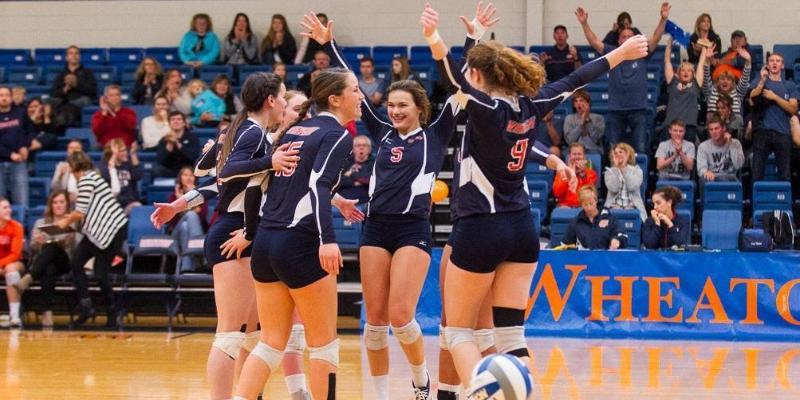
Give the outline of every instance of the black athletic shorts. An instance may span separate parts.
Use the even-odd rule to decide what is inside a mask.
[[[301,232],[294,229],[272,229],[259,226],[258,231],[255,236],[251,261],[251,267],[254,279],[259,282],[266,283],[281,281],[292,289],[301,288],[320,280],[329,274],[322,269],[319,259],[319,253],[320,241],[319,236],[313,233]]]
[[[493,272],[501,262],[532,263],[538,261],[539,245],[539,238],[535,231],[532,213],[529,209],[519,211],[502,213],[476,215],[460,218],[454,226],[450,237],[453,249],[450,258],[452,262],[460,268],[471,272],[482,273]]]
[[[409,246],[418,247],[430,255],[432,238],[431,233],[431,226],[428,220],[412,216],[400,215],[371,215],[366,220],[363,234],[361,242],[361,246],[368,246],[379,247],[385,249],[392,254],[402,247]]]
[[[232,237],[229,233],[244,228],[244,215],[240,212],[222,212],[216,221],[209,229],[204,244],[204,253],[209,265],[213,266],[226,261],[231,261],[236,259],[235,255],[229,259],[222,255],[220,246]],[[241,257],[250,257],[252,248],[252,245],[243,251]]]

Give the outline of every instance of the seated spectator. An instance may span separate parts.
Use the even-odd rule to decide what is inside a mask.
[[[691,173],[693,169],[696,155],[694,143],[684,139],[685,131],[685,124],[680,118],[672,121],[669,127],[669,131],[670,139],[661,142],[656,150],[657,168],[659,172],[659,179],[687,180],[691,179]]]
[[[373,168],[374,160],[372,156],[372,144],[370,138],[364,135],[358,135],[353,140],[353,150],[349,165],[343,169],[339,186],[338,194],[348,199],[357,199],[359,204],[365,203],[369,201],[369,184]]]
[[[202,235],[207,229],[206,223],[207,219],[207,204],[203,203],[202,205],[188,210],[170,220],[167,226],[167,232],[171,234],[180,247],[182,255],[188,248],[189,240],[194,237]],[[170,203],[192,190],[196,187],[196,178],[193,173],[193,167],[187,166],[181,168],[176,180],[175,191],[169,198]],[[191,256],[181,256],[180,272],[193,271],[197,270],[201,260],[196,259]]]
[[[180,71],[176,69],[169,69],[165,74],[164,82],[156,97],[166,97],[170,106],[170,111],[179,111],[185,114],[190,114],[192,97],[187,87],[183,87],[183,79]]]
[[[551,48],[543,52],[539,55],[540,61],[544,65],[548,81],[553,82],[557,81],[565,77],[581,66],[582,62],[580,55],[576,47],[567,43],[568,35],[565,25],[558,25],[554,28],[553,35],[555,45]]]
[[[304,92],[308,96],[310,96],[311,90],[311,83],[316,76],[318,75],[320,71],[324,70],[330,67],[330,57],[324,50],[320,50],[315,55],[313,61],[313,69],[311,72],[307,73],[301,77],[297,85],[297,89]]]
[[[359,86],[365,97],[371,102],[374,107],[379,108],[383,103],[383,97],[387,87],[385,80],[374,76],[374,60],[370,57],[364,57],[359,61],[361,75],[359,78]]]
[[[560,133],[555,126],[553,121],[554,115],[554,110],[552,110],[539,120],[541,123],[536,125],[535,140],[548,147],[550,152],[556,156],[561,157],[561,145],[563,141]]]
[[[169,108],[169,104],[166,97],[160,96],[155,99],[153,107],[153,114],[142,119],[140,131],[142,140],[142,150],[149,151],[155,150],[159,142],[170,130],[168,118]]]
[[[157,160],[158,164],[154,167],[153,172],[155,177],[172,177],[177,176],[181,168],[185,166],[194,166],[195,162],[200,155],[201,146],[198,139],[191,131],[187,130],[186,118],[182,113],[175,111],[169,112],[169,120],[171,131],[159,143],[157,150]]]
[[[695,65],[697,65],[701,57],[701,53],[704,47],[698,43],[699,40],[703,40],[712,44],[715,49],[722,49],[721,39],[717,33],[714,30],[711,17],[708,13],[702,13],[697,17],[693,34],[690,37],[690,48],[687,49],[689,62]],[[710,52],[709,57],[713,56],[713,52]],[[710,67],[711,61],[707,63]],[[698,66],[697,70],[702,70]]]
[[[249,19],[246,13],[237,13],[234,19],[233,26],[223,42],[221,56],[221,62],[225,64],[234,65],[251,65],[260,63],[259,46],[259,40],[256,34],[252,31]]]
[[[744,67],[747,62],[739,51],[743,48],[749,56],[750,52],[749,45],[747,42],[747,38],[744,32],[740,30],[736,30],[731,35],[731,44],[728,50],[712,61],[712,65],[715,66],[712,76],[713,80],[720,74],[727,72],[740,80],[744,74]],[[750,77],[752,79],[752,70]]]
[[[105,86],[104,95],[100,100],[100,109],[96,111],[92,118],[92,130],[95,135],[100,146],[104,146],[113,139],[117,138],[121,138],[127,146],[136,141],[137,135],[136,129],[137,121],[136,113],[132,109],[122,106],[121,90],[119,86],[115,84]]]
[[[287,71],[286,64],[279,62],[277,62],[272,65],[273,70],[272,72],[281,78],[285,85],[287,85],[287,89],[289,89],[288,84],[290,84],[286,81],[287,75]]]
[[[563,238],[561,244],[566,245],[574,245],[581,249],[608,249],[612,250],[623,248],[627,245],[627,235],[618,229],[615,217],[605,208],[598,210],[598,194],[596,188],[592,185],[581,186],[578,191],[578,195],[582,209],[574,219],[570,221]]]
[[[753,181],[763,180],[767,159],[770,153],[774,153],[778,170],[779,180],[790,180],[790,169],[792,144],[790,118],[798,112],[798,95],[795,83],[783,78],[784,62],[783,56],[778,53],[773,53],[769,56],[767,66],[761,70],[759,84],[751,91],[750,100],[753,105],[753,168]]]
[[[698,106],[701,96],[701,89],[703,85],[703,76],[702,69],[705,62],[707,52],[714,50],[703,48],[697,72],[692,64],[687,62],[681,63],[676,74],[673,68],[670,59],[672,39],[669,43],[665,48],[664,75],[668,100],[665,121],[672,121],[679,119],[685,122],[685,136],[688,141],[695,142],[698,136]],[[661,129],[665,130],[666,126]]]
[[[404,56],[398,56],[393,58],[391,66],[391,78],[387,85],[387,88],[393,83],[397,81],[411,79],[415,79],[414,75],[412,74],[408,58]]]
[[[104,146],[104,154],[103,161],[99,167],[99,172],[109,185],[112,193],[118,202],[124,209],[127,216],[134,208],[142,205],[138,188],[138,182],[143,178],[143,172],[137,154],[137,143],[133,142],[130,149],[130,157],[124,142],[120,139],[113,139]]]
[[[607,197],[604,205],[606,208],[625,209],[639,209],[642,220],[646,219],[646,212],[641,195],[641,188],[643,176],[642,170],[636,163],[636,154],[631,146],[623,142],[612,146],[609,156],[610,166],[605,169],[604,176],[604,182],[607,189]]]
[[[19,222],[12,219],[12,211],[10,203],[7,199],[0,197],[0,269],[4,274],[6,285],[6,293],[9,309],[10,327],[15,328],[20,328],[22,324],[19,311],[22,292],[17,286],[21,279],[21,274],[25,268],[22,262],[22,256],[24,241],[24,236],[23,225]]]
[[[52,106],[49,104],[45,104],[38,98],[34,98],[29,101],[26,108],[28,118],[32,124],[33,130],[33,137],[31,141],[30,151],[48,150],[53,148],[57,143],[58,137],[63,135],[64,131],[64,127],[58,127],[53,123]]]
[[[91,105],[97,98],[97,83],[93,73],[90,69],[83,67],[80,62],[80,52],[78,46],[69,46],[66,51],[66,61],[64,69],[57,75],[53,82],[49,100],[53,107],[56,125],[61,126],[77,126],[81,117],[81,108]]]
[[[77,223],[71,225],[74,232],[52,235],[44,232],[40,228],[46,225],[51,225],[66,217],[72,207],[68,192],[61,190],[57,190],[49,194],[43,217],[36,220],[31,232],[30,246],[32,263],[28,273],[23,276],[15,286],[22,293],[35,280],[41,280],[41,304],[44,311],[42,317],[42,328],[53,328],[53,314],[52,309],[55,296],[55,284],[58,277],[70,271],[70,260],[81,237]]]
[[[716,115],[721,121],[724,131],[728,133],[733,137],[740,140],[743,140],[745,131],[742,115],[733,112],[733,100],[727,93],[720,93],[716,105],[717,110]],[[706,120],[710,120],[714,114],[711,114]]]
[[[210,89],[220,98],[224,100],[225,106],[225,110],[224,115],[231,117],[231,119],[243,108],[242,104],[238,96],[233,91],[230,78],[223,74],[218,76],[217,76],[210,86]]]
[[[188,100],[189,108],[189,113],[186,113],[187,117],[192,115],[193,111],[193,106],[194,100],[198,98],[200,95],[206,91],[208,87],[205,82],[199,79],[193,79],[187,84],[186,93],[186,100]]]
[[[710,138],[700,144],[697,151],[697,167],[700,184],[712,181],[737,181],[739,172],[744,164],[745,158],[741,143],[730,134],[726,132],[719,117],[715,115],[708,120],[707,125]]]
[[[77,181],[72,173],[72,172],[67,161],[61,161],[56,166],[51,182],[51,191],[56,191],[61,190],[65,191],[69,194],[71,203],[75,201],[77,196]],[[68,144],[66,154],[68,159],[70,154],[78,152],[83,152],[82,142],[79,140],[71,140]]]
[[[691,221],[685,216],[677,214],[676,207],[683,198],[682,192],[678,188],[671,186],[665,186],[656,189],[652,194],[653,208],[648,219],[644,223],[642,230],[642,240],[646,249],[660,249],[681,248],[691,244]]]
[[[28,206],[28,177],[27,164],[31,139],[34,135],[34,128],[27,117],[27,109],[13,106],[11,89],[5,86],[0,86],[0,197],[10,195],[14,204]]]
[[[727,94],[732,100],[732,109],[734,114],[742,116],[742,101],[749,88],[752,64],[750,53],[745,48],[741,47],[737,49],[738,56],[744,61],[743,72],[740,76],[734,75],[730,69],[724,69],[717,73],[716,70],[712,81],[711,69],[707,61],[703,67],[703,92],[706,97],[708,115],[718,111],[717,105],[717,101],[722,94]],[[706,53],[709,60],[714,60],[712,51]]]
[[[303,37],[293,64],[304,64],[312,61],[316,52],[325,48],[316,41],[311,39],[307,36],[303,36]],[[326,14],[322,13],[317,13],[316,15],[323,27],[328,25],[328,18]]]
[[[279,62],[289,65],[293,64],[297,53],[297,46],[295,40],[290,31],[285,17],[281,14],[274,14],[271,19],[270,27],[267,34],[261,44],[260,54],[263,63],[269,65]]]
[[[630,36],[642,34],[637,28],[633,27],[631,15],[626,10],[617,15],[616,21],[612,24],[612,28],[603,39],[603,43],[608,44],[613,46],[617,46],[619,42],[619,37],[623,30],[629,30],[634,34]]]
[[[27,92],[25,86],[16,86],[12,88],[12,101],[14,106],[17,107],[25,106],[27,101]]]
[[[576,208],[580,206],[580,202],[578,196],[578,188],[588,185],[595,187],[598,177],[594,169],[600,166],[590,166],[588,161],[585,157],[585,147],[580,143],[574,143],[569,146],[569,155],[568,164],[574,169],[578,182],[575,189],[570,189],[569,180],[564,179],[558,174],[555,176],[553,184],[553,194],[557,202],[558,207],[567,207]]]
[[[572,99],[573,106],[575,113],[566,116],[563,129],[565,142],[569,145],[576,143],[582,144],[588,153],[604,154],[603,141],[603,137],[605,129],[605,121],[602,115],[591,113],[591,99],[589,93],[583,90],[578,90],[573,94]],[[600,166],[595,166],[595,168],[600,168]]]
[[[136,82],[131,96],[135,105],[152,105],[158,92],[163,85],[164,74],[160,64],[154,57],[146,56],[141,62],[135,73]]]
[[[211,88],[204,91],[194,98],[192,102],[192,112],[193,116],[191,122],[193,126],[204,127],[216,127],[219,123],[227,114],[228,109],[224,98],[231,89],[226,77],[220,84],[220,76],[212,84]],[[220,87],[227,92],[222,92],[222,97],[218,92]],[[235,105],[233,109],[235,115]]]
[[[219,41],[217,36],[213,31],[213,25],[210,16],[204,13],[194,14],[191,22],[189,31],[185,33],[180,43],[178,51],[181,62],[192,66],[198,68],[204,65],[210,65],[215,63],[219,57],[220,49]]]

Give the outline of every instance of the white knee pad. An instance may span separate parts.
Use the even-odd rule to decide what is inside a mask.
[[[305,338],[304,330],[304,326],[301,324],[296,324],[292,326],[292,331],[288,340],[284,353],[297,354],[302,356],[307,346]]]
[[[243,344],[243,348],[248,352],[252,352],[255,347],[258,343],[260,339],[260,335],[261,331],[257,330],[246,334],[245,339]]]
[[[494,333],[496,345],[498,353],[513,353],[518,350],[527,353],[527,345],[524,334],[524,326],[510,326],[508,327],[504,327],[494,328]]]
[[[337,368],[339,364],[339,340],[338,338],[323,346],[319,347],[309,347],[309,351],[310,353],[309,358],[312,360],[323,360],[328,362]]]
[[[495,341],[494,332],[491,328],[489,329],[480,329],[475,331],[474,335],[480,352],[483,353],[495,345]]]
[[[364,331],[364,338],[366,349],[376,351],[388,347],[388,338],[389,326],[384,325],[380,326],[365,324]]]
[[[237,331],[231,332],[220,332],[215,334],[215,338],[212,346],[221,350],[233,359],[237,358],[240,350],[244,344],[245,340],[245,333]]]
[[[20,281],[21,277],[20,273],[17,271],[13,271],[5,274],[6,284],[8,285],[12,285]]]
[[[252,351],[250,356],[254,356],[262,360],[268,367],[271,372],[276,371],[283,357],[283,352],[279,350],[273,348],[267,344],[263,342],[259,341]]]
[[[422,333],[419,325],[416,319],[412,319],[409,323],[404,326],[400,327],[391,326],[393,333],[397,338],[400,343],[408,345],[412,343],[418,339]]]
[[[449,326],[444,328],[444,334],[448,350],[449,349],[453,349],[457,345],[461,343],[468,342],[475,342],[474,329],[469,328],[457,327],[451,327]]]
[[[444,326],[440,325],[439,326],[439,346],[441,350],[450,350],[447,346],[446,338],[445,337]]]

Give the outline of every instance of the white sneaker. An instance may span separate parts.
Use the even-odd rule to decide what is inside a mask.
[[[9,315],[5,314],[4,315],[0,315],[0,328],[8,328],[10,325],[10,319]]]
[[[13,329],[17,328],[22,328],[22,322],[20,318],[11,318],[10,321],[9,328]]]

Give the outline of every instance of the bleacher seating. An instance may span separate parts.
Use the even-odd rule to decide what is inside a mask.
[[[703,247],[708,249],[729,250],[734,250],[738,248],[738,238],[742,223],[742,216],[741,211],[730,209],[705,209],[702,215],[702,243]]]
[[[753,227],[761,227],[761,213],[777,210],[792,211],[792,196],[791,183],[784,181],[760,181],[753,184]]]
[[[546,215],[547,211],[548,201],[550,182],[541,180],[528,180],[527,183],[531,204],[531,208],[539,211],[540,215]]]
[[[37,48],[34,52],[34,64],[39,65],[63,65],[66,61],[65,57],[66,53],[66,48]]]
[[[7,66],[26,66],[30,64],[31,60],[31,53],[30,49],[0,49],[0,65]]]
[[[42,68],[38,66],[25,66],[15,65],[7,68],[5,72],[7,80],[10,84],[18,84],[26,86],[29,85],[38,85],[42,80]]]
[[[240,85],[244,83],[249,75],[258,72],[271,72],[272,70],[271,66],[263,65],[243,65],[238,67],[238,74],[237,81]]]
[[[784,68],[788,70],[793,70],[793,67],[796,62],[800,61],[800,45],[796,44],[775,44],[773,47],[773,53],[780,53],[784,58]]]
[[[390,64],[394,58],[399,56],[408,57],[408,48],[405,46],[376,46],[372,48],[372,56],[375,64]]]
[[[689,212],[690,221],[692,220],[694,213],[695,187],[694,181],[688,180],[658,180],[656,184],[656,189],[665,186],[673,186],[681,190],[684,199],[675,207],[679,210],[685,210]]]
[[[234,69],[232,65],[205,65],[199,69],[197,73],[198,78],[204,81],[210,85],[218,76],[223,74],[227,76],[229,80],[233,80],[234,76]]]
[[[617,228],[628,236],[628,242],[626,248],[631,249],[639,249],[641,245],[642,222],[640,213],[638,210],[610,209],[611,213],[616,219]]]
[[[145,49],[145,55],[150,56],[157,60],[162,66],[166,66],[171,67],[176,65],[180,63],[180,60],[178,56],[178,51],[177,47],[150,47]]]
[[[142,48],[130,47],[132,48],[108,48],[108,63],[112,65],[128,65],[132,64],[137,65],[143,60],[144,54],[144,49]]]
[[[359,62],[362,58],[371,56],[371,48],[367,46],[349,46],[341,48],[342,55],[350,66],[358,72],[358,68]]]
[[[743,188],[740,182],[737,181],[733,182],[708,182],[703,185],[703,210],[721,210],[726,209],[741,210],[743,203]]]
[[[344,254],[345,253],[357,253],[360,244],[362,224],[359,222],[354,222],[356,223],[346,221],[336,207],[332,207],[333,227],[336,237],[337,243]]]
[[[580,208],[570,208],[558,207],[553,210],[550,220],[550,234],[551,232],[550,242],[551,246],[556,246],[560,244],[563,237],[570,222],[581,210]]]

